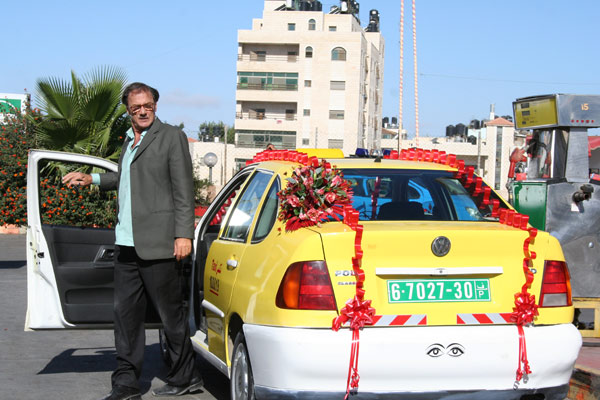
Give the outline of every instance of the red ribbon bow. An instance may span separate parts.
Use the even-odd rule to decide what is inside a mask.
[[[349,321],[352,334],[352,340],[349,369],[348,373],[346,394],[344,400],[348,399],[351,390],[356,390],[358,387],[360,376],[358,373],[358,367],[359,345],[360,341],[359,332],[364,326],[373,324],[373,320],[376,310],[371,306],[371,300],[364,300],[357,295],[347,301],[345,306],[340,310],[340,315],[333,320],[332,327],[333,331],[338,331],[343,324]]]

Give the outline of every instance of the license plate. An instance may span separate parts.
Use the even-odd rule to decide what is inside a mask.
[[[481,301],[491,301],[491,297],[489,285],[489,279],[422,279],[418,280],[387,280],[388,292],[388,302],[393,303],[416,302],[458,302]]]

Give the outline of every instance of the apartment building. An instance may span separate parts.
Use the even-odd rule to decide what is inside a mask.
[[[341,0],[340,4],[323,13],[321,2],[314,0],[265,0],[262,18],[253,20],[252,30],[238,30],[238,51],[235,131],[237,148],[264,148],[269,143],[280,149],[315,148],[342,148],[345,154],[353,154],[357,147],[372,149],[380,147],[382,102],[384,41],[379,29],[379,16],[376,10],[370,10],[368,27],[363,28],[358,18],[358,2]]]

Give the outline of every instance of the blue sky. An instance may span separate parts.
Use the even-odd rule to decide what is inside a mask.
[[[195,1],[51,1],[2,2],[3,60],[0,66],[0,92],[22,93],[25,88],[35,97],[35,79],[52,76],[68,80],[72,69],[80,76],[100,65],[122,66],[131,81],[145,81],[161,92],[158,114],[162,119],[174,124],[184,122],[188,135],[195,137],[200,122],[221,120],[230,125],[234,123],[237,43],[237,29],[251,29],[252,18],[262,17],[263,0]],[[599,39],[600,3],[596,0],[567,1],[563,0],[416,0],[419,87],[419,120],[421,136],[441,136],[448,125],[487,117],[492,102],[498,115],[512,114],[512,101],[519,97],[552,93],[600,94],[600,43]],[[360,5],[361,24],[366,27],[369,9],[379,9],[382,32],[386,42],[385,59],[383,116],[398,116],[400,0],[361,0]],[[411,0],[405,0],[404,125],[412,137],[415,126],[412,47]],[[325,11],[340,1],[322,1]]]

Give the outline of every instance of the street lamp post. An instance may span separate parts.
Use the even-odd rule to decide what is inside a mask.
[[[209,167],[209,181],[212,186],[212,169],[216,164],[218,159],[216,154],[211,152],[207,152],[209,153],[206,153],[203,159],[204,164]]]

